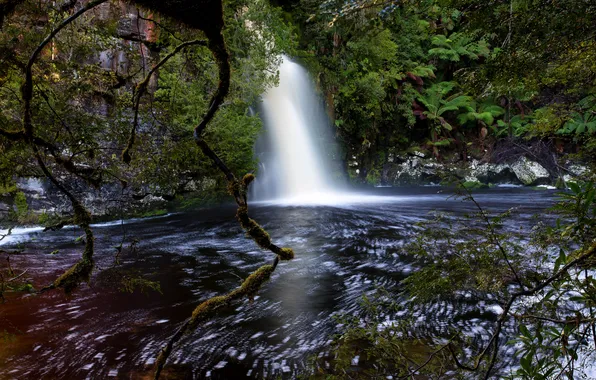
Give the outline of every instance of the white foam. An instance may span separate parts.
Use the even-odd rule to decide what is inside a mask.
[[[519,188],[523,187],[523,185],[515,184],[506,183],[504,184],[498,184],[497,187],[502,188]]]
[[[33,233],[43,231],[44,227],[16,227],[11,230],[11,234],[3,238],[0,242],[0,246],[7,244],[12,244],[24,241],[29,239],[29,235]],[[0,235],[4,235],[8,234],[9,230],[5,229],[0,229]]]
[[[252,202],[258,204],[285,206],[338,206],[360,204],[397,203],[402,202],[406,199],[412,199],[412,197],[398,196],[368,195],[367,194],[344,192],[310,192],[288,197],[280,198],[264,201]]]

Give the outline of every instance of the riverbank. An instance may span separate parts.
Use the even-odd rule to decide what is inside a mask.
[[[457,151],[445,151],[439,158],[427,150],[414,147],[404,150],[391,150],[383,155],[383,161],[366,165],[356,160],[348,162],[348,173],[352,180],[377,186],[413,186],[446,185],[454,182],[467,184],[471,187],[490,187],[498,185],[527,186],[548,186],[563,189],[567,187],[566,183],[570,181],[584,181],[589,179],[592,163],[578,154],[569,154],[558,152],[552,143],[539,140],[521,142],[509,139],[503,139],[485,145],[483,149],[479,146],[470,146],[468,155],[464,157]]]
[[[439,161],[435,158],[416,151],[400,155],[390,155],[381,172],[364,183],[358,183],[359,169],[357,163],[351,163],[348,170],[355,182],[347,186],[354,191],[366,191],[372,187],[421,188],[428,187],[462,185],[469,189],[476,189],[502,187],[523,187],[539,189],[564,189],[568,181],[581,180],[590,170],[587,165],[568,160],[562,165],[553,166],[557,171],[546,169],[545,165],[522,156],[508,162],[494,163],[474,159],[464,162]],[[194,187],[184,194],[135,193],[110,184],[89,193],[83,198],[83,204],[92,212],[94,223],[108,222],[116,220],[160,216],[173,212],[183,212],[188,210],[206,208],[226,203],[230,200],[224,191],[212,183],[208,186]],[[38,226],[49,227],[68,220],[71,210],[70,203],[46,181],[35,179],[18,180],[16,190],[9,194],[0,195],[0,228],[14,226]]]

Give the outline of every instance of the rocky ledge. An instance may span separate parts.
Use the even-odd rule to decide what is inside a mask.
[[[500,185],[504,184],[528,186],[546,185],[561,188],[565,187],[565,182],[581,177],[588,172],[588,167],[577,163],[567,162],[563,165],[554,165],[547,169],[544,165],[522,155],[511,162],[499,163],[484,162],[474,159],[466,162],[450,163],[437,161],[434,157],[426,157],[421,153],[416,152],[410,155],[390,157],[388,161],[384,166],[381,178],[381,184],[394,186],[431,185],[441,184],[450,179],[455,179],[467,183],[476,183],[480,185]]]

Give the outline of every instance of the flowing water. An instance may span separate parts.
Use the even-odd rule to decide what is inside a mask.
[[[325,150],[332,144],[324,144],[324,136],[329,130],[329,123],[322,104],[316,93],[312,81],[304,68],[284,56],[279,69],[279,86],[270,89],[263,97],[261,112],[264,124],[264,152],[259,152],[260,168],[256,181],[251,190],[253,199],[263,200],[276,199],[290,203],[321,203],[340,188],[330,178],[330,169],[329,156]]]
[[[83,285],[70,299],[57,290],[37,296],[12,296],[0,309],[0,372],[0,379],[61,379],[140,378],[149,374],[158,351],[198,303],[209,297],[227,292],[236,287],[249,273],[272,259],[271,253],[259,249],[245,236],[234,217],[235,209],[232,205],[163,217],[95,225],[98,268],[89,286]],[[218,316],[185,338],[173,353],[169,368],[184,378],[292,378],[305,369],[309,357],[328,355],[329,340],[336,329],[333,315],[357,312],[362,295],[380,285],[398,294],[400,281],[417,268],[417,263],[403,254],[402,247],[416,232],[415,223],[427,218],[430,211],[443,211],[461,214],[474,210],[472,205],[453,198],[438,188],[404,190],[381,188],[369,195],[367,202],[347,201],[340,206],[286,206],[261,202],[250,207],[251,215],[267,229],[276,243],[296,249],[296,260],[282,263],[252,303],[246,300]],[[72,226],[56,232],[18,230],[0,249],[23,247],[24,253],[12,256],[11,264],[37,280],[36,287],[47,284],[79,258],[82,246],[74,240],[83,233]],[[463,298],[436,304],[432,309],[415,315],[421,330],[437,331],[452,326],[472,335],[487,336],[498,311],[496,303],[479,303],[474,298]],[[544,210],[552,201],[552,192],[517,189],[496,189],[477,194],[476,198],[482,206],[499,213],[511,207],[520,207],[509,227],[518,230],[532,224],[531,216]],[[137,252],[123,254],[123,268],[136,270],[161,283],[162,293],[124,293],[104,270],[112,264],[116,247],[125,231],[127,244],[134,238],[139,240]],[[412,316],[390,315],[389,320]]]

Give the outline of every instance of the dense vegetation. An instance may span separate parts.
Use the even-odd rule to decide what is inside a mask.
[[[34,85],[30,107],[36,137],[43,147],[41,160],[49,163],[56,175],[72,183],[72,192],[83,197],[107,184],[117,184],[125,194],[132,192],[138,200],[150,194],[171,199],[188,188],[210,195],[226,187],[218,171],[194,143],[192,131],[209,107],[211,94],[218,86],[218,70],[204,37],[184,25],[128,5],[105,3],[91,10],[67,26],[53,38],[32,66]],[[260,125],[260,119],[249,112],[249,108],[276,78],[268,73],[274,70],[280,52],[289,48],[292,39],[275,11],[263,3],[237,2],[226,6],[226,38],[231,68],[237,75],[231,76],[230,90],[226,102],[205,131],[205,137],[234,172],[244,173],[254,169],[252,150]],[[22,127],[24,72],[30,54],[46,36],[74,11],[69,6],[25,2],[2,24],[1,105],[3,110],[0,121],[1,133],[0,188],[2,193],[14,192],[16,178],[45,177],[38,167],[36,158],[17,134]],[[114,214],[131,197],[111,200]],[[16,216],[22,223],[27,221],[18,210]],[[121,13],[122,8],[129,12],[125,17]]]
[[[596,126],[594,116],[596,104],[595,91],[594,42],[596,9],[584,1],[511,1],[467,1],[355,1],[300,2],[294,15],[304,27],[302,45],[310,55],[313,71],[317,73],[339,136],[347,149],[346,158],[355,157],[361,166],[360,176],[372,183],[378,182],[379,170],[389,157],[409,150],[432,152],[438,159],[448,153],[456,153],[455,159],[466,160],[470,157],[490,160],[494,143],[497,138],[542,139],[552,142],[553,151],[575,153],[578,149],[593,157]]]
[[[85,231],[85,246],[81,260],[44,290],[61,288],[70,293],[93,272],[93,235],[85,199],[110,186],[122,195],[114,201],[114,210],[133,198],[156,196],[172,199],[193,189],[203,196],[229,192],[238,204],[237,220],[258,245],[275,253],[275,261],[254,272],[236,291],[203,302],[164,349],[157,364],[162,367],[178,338],[236,299],[253,296],[281,259],[292,259],[293,251],[274,245],[268,235],[248,214],[246,192],[251,180],[255,165],[252,151],[261,120],[248,111],[267,87],[275,83],[280,53],[286,52],[305,63],[315,76],[344,151],[344,161],[358,161],[359,180],[377,184],[382,166],[399,153],[419,151],[440,160],[466,161],[473,157],[489,161],[499,139],[522,144],[530,139],[546,142],[552,154],[574,153],[577,160],[592,161],[596,150],[596,5],[580,0],[545,1],[535,0],[489,1],[465,0],[281,2],[279,9],[262,0],[232,0],[221,3],[210,0],[224,10],[221,19],[201,19],[191,26],[174,8],[169,17],[153,14],[150,1],[138,1],[150,9],[140,9],[130,4],[91,2],[4,1],[0,3],[0,153],[0,194],[12,194],[12,219],[21,223],[44,222],[56,229],[73,222]],[[378,314],[395,307],[396,294],[385,293],[367,303],[369,315],[346,321],[347,329],[335,342],[336,360],[331,369],[321,368],[324,377],[438,375],[491,377],[508,363],[500,363],[504,326],[516,319],[520,368],[511,376],[531,378],[572,377],[596,349],[594,306],[594,254],[595,193],[592,181],[576,182],[558,207],[562,219],[554,225],[537,225],[530,240],[505,228],[507,215],[495,216],[479,208],[477,217],[481,224],[445,225],[441,218],[423,226],[419,239],[406,252],[428,264],[406,280],[401,296],[410,301],[398,306],[407,311],[465,291],[503,303],[490,341],[479,347],[456,332],[419,339],[403,333],[410,329],[409,321],[380,330]],[[21,178],[47,178],[70,204],[68,215],[34,215],[16,184]],[[18,278],[10,266],[0,280],[0,292],[31,290],[30,286],[6,283]],[[367,363],[358,370],[350,367],[352,357],[366,349]],[[461,242],[453,233],[465,229],[470,239]],[[521,303],[531,296],[537,302]]]

